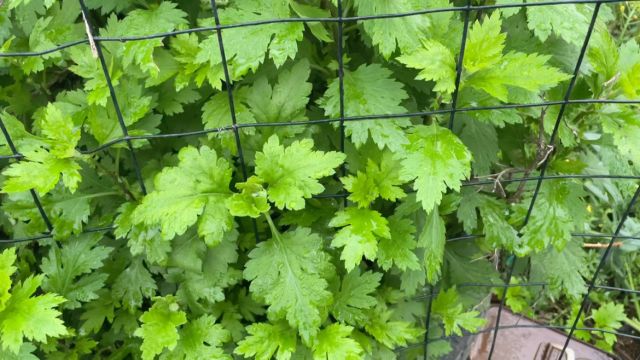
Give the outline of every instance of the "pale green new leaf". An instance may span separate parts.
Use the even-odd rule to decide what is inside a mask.
[[[465,70],[471,73],[487,68],[491,67],[499,62],[501,58],[507,34],[501,33],[502,22],[500,18],[500,13],[496,12],[491,15],[484,18],[483,22],[476,21],[470,29],[468,34],[463,63]]]
[[[249,254],[250,259],[246,264],[244,272],[245,279],[251,281],[250,290],[252,294],[262,299],[269,305],[268,312],[275,319],[286,319],[291,326],[297,329],[305,342],[309,341],[317,332],[325,316],[325,307],[331,303],[331,294],[327,289],[328,285],[325,277],[332,267],[329,261],[329,257],[322,249],[322,238],[304,227],[280,234],[274,231],[272,239],[260,243]]]
[[[409,141],[402,156],[400,178],[405,181],[415,180],[413,187],[417,192],[417,198],[422,204],[425,211],[429,212],[440,203],[443,194],[448,188],[458,192],[463,180],[470,175],[472,156],[462,142],[450,131],[450,130],[435,125],[429,126],[421,125],[414,127],[408,137]]]
[[[436,40],[422,40],[422,47],[418,48],[414,51],[398,57],[397,60],[404,64],[408,67],[420,70],[420,71],[415,79],[433,81],[436,83],[434,90],[444,94],[452,94],[455,89],[456,65],[454,55],[451,50]]]
[[[416,270],[420,269],[420,262],[414,251],[418,245],[415,237],[416,229],[412,221],[397,215],[393,215],[387,219],[389,224],[390,234],[390,238],[381,238],[378,243],[377,262],[384,270],[389,270],[394,265],[401,270]]]
[[[3,171],[3,175],[7,177],[3,185],[2,192],[11,193],[27,191],[33,189],[37,191],[41,194],[45,194],[52,190],[62,177],[63,184],[72,192],[76,190],[81,179],[80,172],[80,166],[72,159],[59,159],[55,157],[49,152],[43,149],[35,149],[30,151],[25,151],[24,155],[27,160],[14,163]],[[40,174],[34,177],[33,174]]]
[[[299,140],[286,147],[281,145],[277,136],[273,134],[265,144],[261,152],[256,153],[256,175],[267,184],[268,198],[280,209],[301,210],[305,205],[305,199],[322,192],[324,188],[318,180],[323,177],[334,174],[334,169],[344,161],[345,155],[334,151],[326,152],[313,150],[313,141],[309,139]]]
[[[228,330],[224,329],[222,325],[215,323],[215,318],[210,315],[204,315],[194,320],[189,322],[180,330],[178,343],[174,350],[168,353],[163,353],[159,358],[163,360],[198,360],[202,359],[215,360],[230,360],[231,356],[225,353],[221,347],[224,342],[228,341],[230,335]]]
[[[156,297],[152,307],[140,316],[141,326],[134,331],[134,336],[142,338],[142,345],[141,347],[143,360],[150,360],[154,359],[156,355],[162,353],[164,349],[173,350],[176,346],[180,337],[178,333],[178,327],[187,322],[185,312],[181,310],[174,296],[169,295],[164,297]]]
[[[16,248],[12,247],[0,253],[0,311],[4,310],[7,302],[11,296],[10,292],[12,283],[11,277],[17,269],[14,265],[16,258]]]
[[[404,182],[399,177],[400,167],[398,162],[394,160],[392,152],[384,152],[379,164],[370,159],[367,160],[367,164],[365,172],[358,171],[356,176],[351,175],[341,178],[341,181],[344,185],[345,189],[351,193],[348,198],[357,203],[359,207],[366,208],[372,202],[379,197],[391,201],[395,201],[402,198],[406,195],[401,186]]]
[[[463,306],[459,301],[458,294],[455,288],[441,291],[432,303],[432,312],[441,319],[444,325],[446,336],[453,334],[460,336],[462,335],[462,329],[472,332],[476,331],[485,324],[486,320],[478,316],[481,314],[476,310],[465,312]]]
[[[520,88],[534,93],[550,89],[570,76],[551,66],[547,65],[550,56],[533,53],[527,54],[512,51],[503,56],[506,34],[501,32],[502,23],[499,11],[490,16],[481,23],[477,21],[470,29],[464,60],[464,67],[466,74],[460,88],[471,87],[484,91],[488,94],[504,102],[509,100],[509,87]]]
[[[610,333],[616,331],[622,327],[627,318],[624,305],[620,303],[606,302],[597,309],[593,311],[591,317],[595,323],[595,328],[604,330],[610,332],[593,332],[604,339],[596,342],[596,345],[603,348],[607,351],[612,351],[617,339],[616,334]]]
[[[238,343],[234,353],[242,355],[246,357],[255,357],[256,360],[270,360],[275,354],[275,359],[280,360],[289,360],[296,350],[297,338],[295,331],[283,322],[277,322],[273,323],[256,323],[252,324],[247,327],[248,336]]]
[[[240,217],[243,216],[249,216],[255,218],[270,210],[270,206],[267,200],[267,193],[261,183],[261,179],[255,176],[252,176],[245,182],[234,184],[242,192],[234,194],[226,200],[226,205],[231,215]]]
[[[490,95],[504,102],[509,101],[509,87],[513,87],[523,89],[535,93],[553,88],[562,81],[571,77],[552,66],[546,65],[551,56],[546,55],[518,53],[519,52],[509,52],[501,58],[500,62],[484,70],[475,73],[466,79],[463,85],[475,88],[484,91]]]
[[[80,129],[74,126],[71,116],[63,114],[59,107],[50,102],[45,109],[43,121],[41,123],[41,133],[49,140],[51,145],[50,152],[57,158],[61,159],[73,157],[76,151],[75,147],[80,139]]]
[[[179,162],[178,166],[164,168],[155,178],[155,190],[146,196],[132,214],[134,223],[143,223],[148,226],[160,225],[162,236],[166,239],[171,239],[178,235],[184,234],[186,230],[197,222],[199,235],[203,237],[209,246],[213,246],[220,242],[224,234],[232,228],[233,220],[223,202],[232,194],[229,188],[232,170],[227,160],[218,157],[215,151],[204,145],[199,149],[189,146],[182,149],[178,154]]]
[[[314,341],[313,348],[313,360],[358,360],[362,358],[363,349],[357,341],[349,337],[353,330],[353,327],[335,323],[328,326],[319,332]]]
[[[10,277],[15,270],[13,263],[16,258],[15,249],[8,249],[0,253],[0,301],[0,342],[3,350],[16,354],[22,351],[24,339],[40,342],[46,342],[48,337],[54,338],[67,334],[67,330],[59,317],[62,313],[55,308],[66,300],[57,294],[49,293],[41,295],[33,296],[42,282],[44,275],[31,276],[13,286],[10,294],[8,294],[11,283]]]
[[[344,104],[345,116],[364,116],[405,113],[407,111],[401,104],[408,96],[401,83],[393,79],[391,71],[378,64],[365,65],[364,64],[354,71],[344,70],[344,91],[345,95]],[[345,123],[345,132],[356,146],[359,147],[366,143],[369,138],[382,150],[385,146],[394,151],[398,150],[408,142],[402,128],[412,125],[408,119],[386,119],[382,121],[350,121]],[[329,84],[328,89],[318,103],[323,108],[326,115],[336,118],[340,117],[340,102],[339,83],[338,79],[333,79]]]
[[[392,320],[393,312],[383,307],[377,307],[369,313],[369,319],[364,325],[366,332],[373,336],[380,343],[390,349],[394,349],[399,346],[404,346],[416,340],[419,336],[423,334],[424,330],[418,328],[411,322]]]
[[[338,248],[343,247],[340,258],[344,261],[344,265],[347,271],[351,271],[355,267],[361,262],[363,255],[366,259],[375,260],[377,256],[378,246],[378,239],[383,238],[390,238],[390,233],[387,220],[377,211],[368,209],[348,207],[344,210],[339,212],[329,221],[329,226],[341,228],[335,235],[331,243],[331,247]]]

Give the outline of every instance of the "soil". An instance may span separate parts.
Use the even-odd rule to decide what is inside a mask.
[[[619,356],[621,360],[640,360],[640,340],[622,336],[618,336],[618,340],[614,348],[614,353]],[[618,331],[622,333],[626,333],[638,336],[640,336],[638,332],[629,327],[626,326],[618,330]]]

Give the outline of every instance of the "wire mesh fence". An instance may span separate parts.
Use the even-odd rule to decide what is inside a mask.
[[[560,125],[569,106],[583,104],[606,104],[639,105],[640,100],[588,99],[573,99],[572,95],[599,16],[603,5],[627,2],[622,0],[591,0],[519,2],[484,5],[473,5],[471,0],[466,0],[466,5],[441,8],[429,8],[411,12],[349,17],[343,16],[343,0],[336,0],[338,17],[267,19],[241,23],[222,24],[220,20],[217,1],[211,0],[210,5],[215,25],[140,36],[111,37],[94,35],[96,27],[91,20],[92,16],[84,0],[79,0],[82,18],[86,27],[87,38],[73,41],[40,51],[0,53],[0,58],[17,58],[40,57],[73,47],[90,46],[104,75],[122,136],[95,147],[78,149],[79,153],[87,155],[101,152],[121,143],[126,144],[137,181],[143,194],[147,193],[140,165],[133,142],[141,140],[158,140],[185,137],[195,137],[218,133],[232,133],[243,181],[249,178],[241,134],[242,129],[262,127],[291,127],[337,123],[340,131],[339,150],[345,151],[345,124],[349,122],[378,121],[439,115],[448,116],[448,128],[454,128],[457,114],[497,110],[558,107],[548,144],[551,150],[540,164],[537,174],[505,179],[489,178],[485,180],[477,178],[464,182],[462,187],[479,187],[489,185],[515,183],[533,183],[534,189],[522,226],[526,226],[536,205],[543,182],[566,179],[591,180],[618,180],[636,182],[640,177],[631,175],[585,174],[549,175],[547,171],[553,158]],[[593,4],[593,11],[580,48],[568,86],[561,101],[547,101],[486,106],[459,107],[458,99],[471,13],[501,9],[562,6],[569,4]],[[344,60],[346,53],[343,45],[345,25],[377,20],[427,15],[440,13],[461,13],[464,20],[459,54],[456,63],[455,87],[449,108],[408,113],[347,116],[345,110]],[[230,115],[228,125],[213,129],[145,135],[130,135],[103,50],[104,45],[113,42],[123,43],[167,38],[191,33],[216,33]],[[339,116],[311,120],[291,119],[287,121],[264,123],[242,123],[238,121],[233,84],[225,52],[224,31],[236,28],[255,27],[284,23],[332,23],[337,27],[337,72],[339,87]],[[535,327],[563,330],[567,333],[560,358],[565,352],[576,332],[581,330],[608,333],[640,341],[640,336],[610,330],[579,326],[579,320],[589,304],[589,297],[594,292],[618,292],[640,295],[640,291],[598,284],[598,278],[617,241],[628,239],[640,240],[640,237],[622,235],[621,231],[628,217],[632,214],[640,196],[640,187],[637,187],[620,217],[614,232],[609,234],[572,233],[572,237],[606,239],[606,245],[597,266],[589,278],[587,290],[583,296],[579,309],[570,326],[545,325],[541,324]],[[470,336],[485,332],[492,334],[489,359],[493,358],[496,342],[502,330],[533,327],[529,325],[500,325],[500,319],[504,309],[507,290],[516,287],[543,288],[549,284],[545,282],[514,283],[512,277],[519,258],[510,253],[503,284],[489,283],[461,283],[457,287],[480,287],[500,289],[500,301],[495,326],[476,333],[467,333],[462,336]],[[452,336],[431,337],[430,331],[431,300],[438,292],[438,287],[434,285],[427,294],[417,297],[425,302],[427,313],[424,342],[396,350],[400,353],[418,347],[423,348],[425,360],[429,357],[429,343]],[[1,239],[0,244],[20,243],[52,238],[53,227],[36,190],[31,190],[30,195],[48,231],[40,235],[25,238]],[[24,157],[16,146],[5,124],[0,118],[0,128],[12,155],[0,155],[0,160],[20,161]],[[469,234],[447,239],[448,242],[463,242],[482,238],[484,234]],[[347,193],[340,192],[332,194],[321,194],[313,197],[342,199],[346,205]],[[84,232],[111,232],[112,226],[88,228]],[[341,175],[346,175],[346,168],[342,164]],[[254,219],[254,231],[257,239],[258,233]]]

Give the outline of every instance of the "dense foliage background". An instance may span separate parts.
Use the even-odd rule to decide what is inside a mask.
[[[431,306],[429,358],[437,358],[453,350],[446,337],[483,328],[482,310],[504,296],[501,286],[512,268],[511,286],[505,294],[507,307],[550,325],[571,325],[598,261],[637,187],[640,158],[640,115],[637,104],[623,102],[640,98],[640,48],[638,44],[638,2],[603,4],[571,95],[574,102],[563,104],[596,5],[570,4],[470,11],[460,79],[456,77],[466,13],[452,11],[383,19],[336,22],[288,22],[226,28],[221,32],[235,100],[232,115],[218,40],[210,1],[86,0],[88,20],[104,56],[86,41],[49,53],[52,47],[88,37],[78,0],[6,0],[0,3],[0,41],[3,53],[42,52],[39,56],[0,57],[0,118],[12,141],[0,136],[2,198],[0,228],[7,243],[0,255],[0,359],[156,358],[167,359],[289,358],[339,359],[415,357],[422,354],[427,306]],[[321,0],[229,0],[216,3],[223,26],[279,18],[337,17],[337,2]],[[640,334],[640,301],[635,294],[595,288],[578,326]],[[632,210],[596,284],[638,290],[640,221]],[[343,0],[344,17],[400,13],[465,5],[466,1]],[[612,352],[616,334],[582,330],[574,336]],[[338,26],[343,29],[343,90],[337,75]],[[118,39],[195,28],[202,31],[130,41]],[[539,172],[545,166],[547,176],[528,216]],[[117,109],[121,109],[130,140],[124,140]],[[109,72],[118,104],[111,95],[103,69]],[[495,109],[498,105],[531,103],[543,105]],[[562,108],[557,138],[550,137]],[[452,100],[461,111],[450,117]],[[619,356],[632,356],[618,343]],[[368,119],[386,113],[400,116]],[[42,203],[44,217],[33,201]],[[495,5],[491,0],[472,5]]]

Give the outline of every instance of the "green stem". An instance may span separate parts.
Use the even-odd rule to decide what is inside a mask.
[[[625,260],[625,268],[627,275],[627,281],[630,289],[632,290],[636,290],[635,282],[634,282],[632,273],[629,264],[627,260]],[[636,294],[632,294],[632,301],[634,304],[635,309],[636,313],[636,316],[640,317],[640,300],[639,302],[638,297]]]
[[[628,318],[625,318],[624,322],[638,332],[640,332],[640,321],[633,319],[626,317]]]
[[[119,169],[120,155],[121,148],[117,148],[116,151],[116,155],[114,163],[115,169],[116,178],[118,178],[120,177],[119,173]]]
[[[619,36],[619,40],[620,42],[624,41],[624,36],[631,22],[632,19],[633,21],[633,16],[635,15],[636,9],[635,7],[632,7],[630,12],[627,17],[624,25],[621,31]]]
[[[278,245],[282,245],[282,240],[281,242],[280,234],[271,217],[269,213],[270,212],[265,212],[264,214],[271,231],[274,238],[277,241]]]

